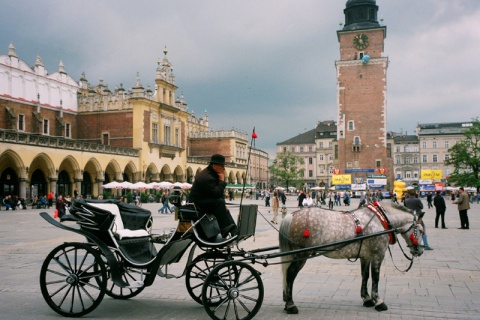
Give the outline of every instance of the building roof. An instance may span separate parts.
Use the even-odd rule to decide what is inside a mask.
[[[419,139],[417,135],[397,135],[399,136],[394,136],[393,139],[395,144],[407,144],[418,143],[419,141]]]
[[[277,143],[277,145],[290,145],[311,144],[315,144],[315,138],[336,138],[337,127],[335,121],[331,120],[326,121],[318,122],[316,128],[305,132],[282,142]]]
[[[455,122],[451,123],[435,123],[421,124],[417,124],[417,135],[440,135],[445,134],[443,135],[454,134],[462,134],[464,130],[471,126],[472,126],[472,122]]]
[[[277,145],[290,145],[309,144],[315,144],[315,139],[316,129],[312,129],[289,139],[282,142],[277,143]]]

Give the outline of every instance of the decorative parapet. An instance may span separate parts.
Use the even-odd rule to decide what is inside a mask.
[[[141,150],[132,148],[112,146],[79,141],[77,140],[66,139],[62,137],[53,137],[30,133],[22,133],[0,130],[0,142],[19,144],[42,147],[61,149],[80,151],[86,151],[90,152],[111,154],[129,156],[138,157]]]
[[[222,130],[220,131],[216,131],[196,132],[192,133],[189,138],[201,139],[204,138],[234,138],[241,139],[247,141],[248,141],[248,136],[246,133],[237,131],[236,130],[232,130],[224,131],[226,130]]]
[[[210,158],[208,157],[192,157],[188,156],[187,159],[187,164],[197,164],[208,165]],[[233,162],[226,162],[226,167],[229,168],[235,168],[245,170],[247,169],[247,165],[245,164],[240,164]]]

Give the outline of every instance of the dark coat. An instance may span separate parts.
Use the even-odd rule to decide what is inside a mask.
[[[423,211],[423,205],[422,201],[418,198],[411,196],[407,196],[405,199],[405,207],[409,208],[409,209],[413,210],[418,213]]]
[[[444,198],[440,195],[436,195],[433,200],[433,203],[436,209],[436,211],[441,212],[445,212],[446,210],[446,204]]]
[[[204,201],[208,199],[224,199],[226,183],[227,182],[219,180],[218,174],[216,173],[211,165],[210,165],[203,170],[196,176],[190,191],[190,201],[195,203],[197,200]]]

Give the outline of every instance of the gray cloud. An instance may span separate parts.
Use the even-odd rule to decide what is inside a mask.
[[[343,17],[344,1],[333,0],[205,1],[112,1],[50,1],[3,0],[1,13],[0,54],[8,53],[8,45],[12,40],[20,58],[33,66],[36,55],[41,55],[48,72],[55,72],[61,59],[69,75],[78,80],[83,70],[93,85],[102,79],[112,88],[120,83],[129,89],[135,82],[135,76],[139,71],[144,86],[153,86],[158,57],[163,59],[163,49],[167,46],[179,89],[177,95],[183,92],[190,108],[198,115],[207,110],[212,129],[229,129],[233,127],[248,132],[255,126],[259,136],[257,146],[274,156],[275,144],[314,127],[317,121],[336,118],[336,78],[334,62],[339,58],[339,47],[336,32]],[[477,103],[480,97],[478,31],[480,27],[480,3],[475,0],[410,0],[398,1],[376,0],[387,31],[384,54],[389,57],[390,64],[387,73],[388,130],[413,132],[417,122],[439,122],[468,120],[479,115]]]

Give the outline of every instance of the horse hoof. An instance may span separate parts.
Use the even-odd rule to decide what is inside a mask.
[[[379,312],[388,310],[388,308],[386,304],[384,303],[382,303],[376,306],[375,307],[376,310],[379,311]]]
[[[298,314],[298,308],[295,306],[294,306],[287,308],[286,306],[284,310],[288,313],[286,314]]]
[[[363,302],[363,306],[366,307],[371,307],[375,306],[375,304],[373,300],[367,300]]]

